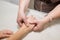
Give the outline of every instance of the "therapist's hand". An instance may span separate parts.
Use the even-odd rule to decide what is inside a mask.
[[[42,21],[36,21],[36,25],[33,29],[33,31],[38,32],[40,32],[45,29],[44,28],[45,23],[41,20]]]
[[[45,26],[49,21],[49,19],[47,18],[46,18],[39,20],[35,19],[35,20],[30,23],[32,23],[36,24],[34,28],[33,27],[33,31],[38,32],[44,31],[43,30],[47,27]]]
[[[44,23],[42,20],[38,21],[35,17],[31,16],[29,16],[27,20],[29,23],[34,25],[33,31],[36,31],[34,32],[38,31],[42,31],[44,28],[43,27]]]
[[[27,18],[24,12],[20,12],[18,13],[17,22],[20,27],[21,27],[23,23],[27,24]]]

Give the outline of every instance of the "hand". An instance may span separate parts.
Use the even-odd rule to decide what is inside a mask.
[[[42,29],[43,31],[45,27],[43,26],[45,25],[44,21],[41,20],[39,21],[34,22],[36,23],[36,25],[33,29],[33,31],[38,32],[42,31]]]
[[[36,23],[36,25],[33,30],[34,31],[39,32],[45,29],[46,28],[48,27],[45,26],[46,24],[51,22],[50,19],[51,18],[45,17],[45,18],[38,20],[33,21],[32,23]]]
[[[8,30],[3,30],[1,31],[0,32],[0,39],[8,38],[14,33],[12,31]]]
[[[41,20],[37,20],[35,17],[31,16],[28,18],[28,22],[31,24],[34,24],[35,28],[34,26],[33,31],[38,32],[42,31],[45,27],[44,25],[48,22],[48,19],[46,18]]]
[[[21,12],[18,13],[17,22],[19,26],[22,26],[23,23],[27,24],[27,18],[23,12],[19,13]]]
[[[36,25],[35,24],[34,22],[36,21],[36,18],[35,17],[31,15],[32,16],[28,16],[27,18],[27,22],[30,24]]]
[[[31,21],[32,22],[36,19],[32,16],[28,16],[30,17],[27,17],[27,21],[29,24],[27,26],[23,23],[22,27],[19,29],[23,29],[23,30],[27,28],[27,29],[32,30],[33,30],[35,24],[33,22],[31,25]]]

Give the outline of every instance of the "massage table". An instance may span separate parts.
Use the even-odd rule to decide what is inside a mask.
[[[8,29],[9,30],[13,31],[15,33],[19,28],[17,22],[16,23],[17,19],[18,7],[19,6],[5,1],[0,1],[0,30]],[[60,40],[60,19],[59,19],[57,20],[56,20],[49,24],[51,26],[47,26],[49,27],[47,28],[41,32],[32,32],[27,35],[23,40]],[[27,13],[25,14],[28,16],[34,15],[33,16],[35,17],[40,20],[40,19],[44,18],[47,14],[47,13],[37,11],[32,9],[28,9]],[[4,39],[2,40],[7,40],[5,39]]]

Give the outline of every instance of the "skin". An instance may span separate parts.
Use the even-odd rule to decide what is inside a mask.
[[[33,23],[37,24],[33,29],[33,31],[38,32],[39,30],[39,32],[43,30],[45,25],[50,22],[51,22],[56,19],[59,18],[60,18],[60,10],[59,12],[60,8],[60,4],[58,5],[50,12],[49,12],[47,16],[41,20],[36,20],[32,22],[31,21],[32,25]],[[28,23],[27,18],[25,14],[28,8],[28,7],[30,0],[23,0],[25,1],[21,0],[20,0],[19,7],[18,15],[17,22],[20,27],[22,25],[22,21],[21,23],[22,19],[26,25],[29,24],[29,21]]]
[[[0,32],[0,39],[8,38],[14,33],[12,31],[8,30],[3,30],[1,31]]]
[[[14,34],[9,38],[6,40],[21,40],[29,33],[33,31],[34,25],[35,24],[27,24],[30,26],[27,26],[23,23],[22,27]],[[29,16],[27,19],[28,22],[31,22],[32,19],[34,22],[35,18],[32,16]]]
[[[20,2],[19,5],[19,9],[18,13],[17,22],[19,26],[22,26],[22,22],[20,21],[22,21],[27,25],[28,25],[27,18],[25,14],[28,8],[28,7],[30,0],[23,0],[25,1],[21,0],[18,2]]]
[[[12,31],[8,30],[4,30],[0,31],[0,39],[4,39],[11,40],[19,40],[23,38],[24,37],[33,30],[34,24],[29,24],[28,28],[23,22],[23,25],[22,26],[14,35]],[[28,20],[26,21],[31,22],[32,19],[34,22],[34,18],[35,17],[31,16],[26,19]]]
[[[42,31],[44,27],[47,23],[51,22],[56,19],[60,18],[60,4],[56,6],[46,17],[41,20],[37,21],[36,20],[37,26],[33,29],[36,31]]]
[[[9,38],[6,40],[22,40],[28,33],[32,32],[32,30],[34,26],[35,25],[30,25],[27,27],[24,23],[21,28],[14,34]]]
[[[43,28],[43,24],[44,25],[49,22],[51,22],[56,19],[59,18],[60,18],[60,10],[59,12],[60,8],[60,4],[56,6],[55,9],[52,10],[46,17],[41,20],[38,20],[32,17],[27,18],[27,21],[30,23],[29,26],[27,26],[23,23],[22,27],[14,34],[9,38],[6,40],[22,40],[26,35],[34,30],[34,27],[36,32],[37,31],[38,31],[38,28],[41,32]],[[33,23],[37,23],[36,28],[35,25],[35,24]],[[57,10],[57,11],[56,12],[56,10]],[[32,20],[32,21],[31,22],[31,20]],[[40,26],[37,26],[38,25]],[[36,29],[37,29],[37,30],[36,30]]]
[[[29,4],[30,0],[25,0],[23,1],[23,0],[20,0],[20,4],[19,4],[20,6],[19,5],[18,18],[17,18],[17,22],[18,22],[19,26],[22,26],[21,29],[18,30],[15,34],[12,35],[12,32],[11,31],[5,30],[4,31],[0,31],[0,40],[2,38],[3,39],[3,38],[8,38],[7,40],[19,40],[19,39],[22,40],[28,33],[30,33],[31,31],[37,31],[38,32],[39,31],[39,32],[42,31],[44,29],[44,25],[46,25],[47,23],[52,22],[54,20],[58,18],[60,18],[60,4],[58,5],[51,12],[49,12],[49,14],[44,18],[42,20],[37,20],[38,19],[32,18],[31,16],[30,19],[27,19],[27,18],[25,14],[28,8],[28,4]],[[28,27],[25,24],[28,24]],[[23,23],[21,22],[23,20]],[[38,24],[35,26],[35,24]],[[24,25],[23,23],[25,23]],[[8,38],[9,36],[10,38]],[[33,20],[33,21],[32,20]],[[33,24],[33,25],[32,25]],[[12,35],[12,36],[11,35]],[[10,36],[11,36],[11,37]]]

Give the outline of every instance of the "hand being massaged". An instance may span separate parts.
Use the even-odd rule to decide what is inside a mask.
[[[35,25],[35,24],[28,24],[28,26],[26,26],[23,22],[22,25],[16,33],[15,33],[9,38],[6,40],[22,40],[28,33],[32,32]],[[27,21],[30,23],[33,21],[34,21],[34,17],[32,16],[31,16],[27,18]]]
[[[44,20],[40,20],[40,21],[35,18],[36,17],[30,16],[28,17],[27,18],[28,25],[27,26],[31,25],[35,25],[34,26],[32,30],[36,32],[37,30],[39,32],[43,30],[44,29],[45,21]],[[22,22],[22,26],[23,24],[25,22]]]

